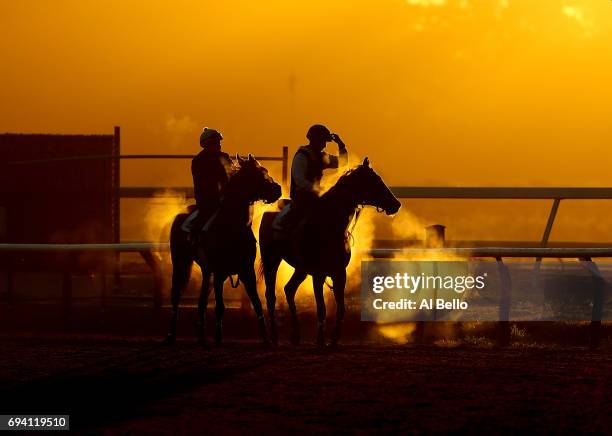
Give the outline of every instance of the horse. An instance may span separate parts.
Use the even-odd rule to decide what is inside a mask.
[[[188,283],[193,262],[198,264],[202,272],[202,281],[198,307],[197,337],[199,342],[206,346],[205,319],[210,289],[210,277],[213,276],[215,299],[215,344],[220,347],[222,340],[222,319],[225,307],[223,300],[223,285],[227,278],[237,273],[238,277],[235,287],[242,281],[258,319],[260,336],[263,344],[267,345],[268,341],[261,302],[256,289],[256,277],[254,265],[256,254],[256,240],[251,227],[251,206],[260,199],[266,203],[273,203],[281,197],[281,188],[251,154],[246,160],[237,155],[238,169],[231,175],[225,188],[219,208],[206,224],[203,231],[195,245],[188,240],[188,234],[181,228],[188,214],[178,214],[172,223],[170,241],[172,267],[173,265],[171,296],[172,309],[169,332],[165,340],[169,345],[176,340],[176,329],[178,310],[181,294]]]
[[[372,206],[389,215],[395,215],[402,205],[370,165],[367,157],[362,164],[342,175],[335,184],[319,198],[312,212],[290,231],[289,237],[280,238],[275,235],[272,224],[279,212],[267,212],[263,215],[259,233],[262,267],[266,289],[266,297],[272,342],[277,345],[278,339],[275,317],[276,296],[275,291],[277,271],[282,259],[287,262],[296,269],[284,289],[291,316],[292,325],[291,342],[298,345],[300,339],[299,326],[295,301],[295,295],[299,286],[305,279],[307,275],[311,274],[317,308],[318,326],[317,345],[321,347],[325,345],[325,327],[326,309],[323,294],[323,286],[327,277],[332,277],[333,291],[337,307],[335,324],[330,345],[335,346],[339,341],[342,322],[345,313],[344,296],[346,281],[346,271],[351,255],[349,226],[354,216],[356,221],[361,207]]]

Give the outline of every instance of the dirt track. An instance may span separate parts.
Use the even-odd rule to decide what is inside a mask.
[[[347,345],[332,353],[319,353],[309,344],[297,348],[282,346],[277,351],[263,352],[253,342],[231,342],[222,350],[203,350],[190,340],[178,342],[173,348],[167,348],[150,339],[85,338],[11,339],[4,337],[0,345],[0,395],[3,413],[70,413],[73,428],[83,430],[129,431],[230,433],[249,432],[283,432],[458,431],[612,431],[612,356],[609,351],[589,352],[583,349],[517,348],[506,349]]]

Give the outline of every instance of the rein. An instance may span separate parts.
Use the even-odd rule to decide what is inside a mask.
[[[358,221],[363,210],[366,205],[362,204],[358,206],[354,216],[353,221],[351,225],[349,230],[347,230],[347,238],[350,242],[350,246],[354,246],[354,238],[353,234]],[[333,284],[329,283],[326,278],[324,283],[333,293],[334,289]]]
[[[361,214],[365,206],[366,205],[362,204],[357,208],[357,210],[355,213],[352,225],[351,225],[349,230],[347,230],[347,238],[350,242],[351,247],[355,246],[354,245],[354,238],[353,234],[358,221]]]

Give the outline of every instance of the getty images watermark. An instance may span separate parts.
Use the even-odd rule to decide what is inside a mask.
[[[394,276],[379,275],[372,278],[372,290],[376,295],[388,290],[403,290],[411,296],[421,291],[432,290],[441,290],[446,291],[451,290],[458,294],[462,294],[467,291],[475,289],[483,289],[485,285],[485,280],[487,273],[478,276],[464,275],[441,275],[437,273],[432,275],[422,272],[418,275],[412,275],[406,272],[402,273],[397,272]],[[412,310],[417,309],[431,309],[435,307],[441,309],[458,309],[465,310],[469,306],[468,302],[457,298],[448,301],[443,298],[424,298],[402,298],[397,301],[386,301],[382,298],[376,298],[373,302],[374,309],[407,309]]]
[[[593,276],[578,265],[565,265],[561,271],[555,265],[544,265],[536,269],[533,263],[517,262],[507,266],[511,280],[503,280],[497,262],[435,261],[364,261],[362,265],[361,298],[361,320],[366,321],[389,322],[418,321],[500,321],[500,314],[509,314],[508,320],[524,321],[547,320],[592,320],[593,302],[597,292],[603,293],[604,303],[603,319],[608,319],[612,316],[610,289],[593,280]]]

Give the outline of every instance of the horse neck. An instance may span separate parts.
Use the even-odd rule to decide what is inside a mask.
[[[337,184],[333,187],[321,197],[321,202],[325,210],[324,213],[326,214],[325,218],[331,225],[330,227],[334,228],[338,227],[343,229],[344,232],[348,227],[358,205],[350,190]]]
[[[240,190],[229,190],[222,199],[218,213],[218,215],[222,220],[221,222],[227,225],[248,226],[251,224],[250,208],[251,203],[249,199],[239,194]]]

